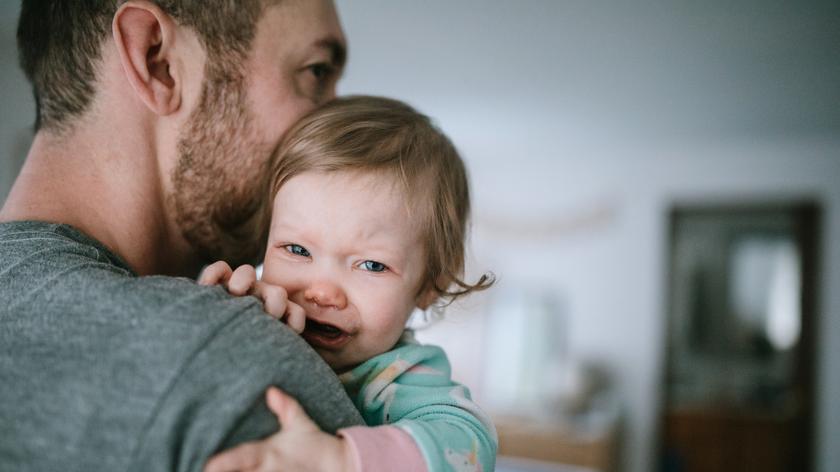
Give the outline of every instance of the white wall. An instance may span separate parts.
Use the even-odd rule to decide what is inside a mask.
[[[840,164],[840,33],[835,26],[840,16],[837,6],[782,5],[768,2],[656,2],[526,1],[395,2],[390,0],[338,0],[350,46],[350,64],[341,92],[386,94],[405,99],[435,117],[460,148],[471,169],[475,200],[474,265],[499,271],[503,283],[526,281],[553,287],[562,300],[569,326],[569,351],[573,357],[605,362],[622,395],[627,422],[622,461],[630,472],[653,470],[665,320],[666,211],[672,203],[816,197],[825,208],[820,347],[817,463],[821,472],[840,470],[840,407],[840,372],[828,365],[840,352]],[[445,343],[455,358],[457,373],[481,393],[480,357],[485,351],[481,318],[492,292],[480,295],[426,336]],[[518,224],[522,231],[499,228]]]
[[[534,214],[532,221],[572,212],[578,202],[608,200],[614,214],[613,219],[544,241],[535,241],[525,235],[519,238],[486,237],[480,224],[475,229],[475,251],[483,266],[505,267],[502,277],[530,280],[549,279],[566,302],[571,356],[580,359],[595,359],[605,363],[616,377],[628,420],[624,458],[629,470],[652,470],[650,459],[654,442],[664,337],[666,210],[674,201],[701,201],[735,199],[817,197],[825,206],[826,229],[823,264],[827,266],[821,286],[823,297],[819,318],[822,345],[820,373],[821,471],[836,470],[837,458],[831,444],[836,444],[840,422],[836,401],[840,379],[829,360],[836,358],[840,344],[840,272],[840,186],[836,185],[840,172],[840,139],[828,142],[784,143],[731,142],[724,144],[695,143],[684,147],[624,149],[612,165],[590,164],[588,171],[571,170],[561,163],[543,165],[531,171],[511,172],[510,168],[475,168],[473,173],[479,209],[510,215]],[[546,200],[558,210],[527,211],[534,201]],[[498,193],[494,190],[513,187],[517,191]],[[460,366],[463,373],[472,366]]]
[[[16,24],[20,3],[16,2],[0,2],[0,203],[4,200],[27,151],[31,135],[31,125],[34,121],[34,107],[29,86],[18,66],[15,40]]]

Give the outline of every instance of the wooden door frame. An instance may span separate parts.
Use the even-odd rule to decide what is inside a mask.
[[[795,464],[802,464],[803,472],[814,471],[815,441],[814,420],[817,408],[815,389],[818,322],[817,317],[819,306],[819,285],[821,278],[822,208],[817,199],[808,198],[785,201],[771,200],[732,203],[714,203],[693,202],[672,204],[667,214],[667,230],[663,282],[666,292],[663,298],[665,335],[662,343],[658,409],[655,430],[657,441],[654,451],[657,470],[662,470],[665,451],[665,419],[669,403],[668,372],[671,362],[669,358],[674,306],[674,277],[676,234],[679,219],[685,216],[718,214],[727,217],[785,212],[794,219],[794,236],[801,253],[801,321],[800,344],[797,349],[795,382],[802,396],[802,420],[798,424]]]

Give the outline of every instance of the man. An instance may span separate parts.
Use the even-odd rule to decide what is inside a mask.
[[[264,389],[274,384],[298,398],[311,416],[328,432],[361,421],[332,372],[303,341],[264,313],[254,297],[231,298],[220,288],[200,287],[188,279],[162,276],[194,276],[206,261],[220,259],[236,264],[256,259],[266,234],[261,210],[264,170],[269,154],[287,128],[303,114],[332,97],[344,62],[344,39],[333,4],[328,0],[203,0],[107,0],[78,2],[23,0],[18,36],[22,67],[32,83],[37,103],[36,134],[25,164],[0,214],[0,462],[0,470],[197,470],[214,451],[271,434],[278,426],[262,401]]]

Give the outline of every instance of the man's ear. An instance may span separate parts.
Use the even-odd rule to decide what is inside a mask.
[[[173,74],[172,59],[174,39],[177,27],[172,18],[155,5],[143,0],[125,2],[115,13],[112,25],[114,39],[126,77],[138,96],[149,109],[159,115],[167,115],[177,111],[181,102],[181,84],[177,74]]]

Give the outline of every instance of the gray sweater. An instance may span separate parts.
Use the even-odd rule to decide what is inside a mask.
[[[277,430],[277,421],[263,405],[265,387],[274,384],[298,398],[312,418],[327,431],[362,422],[331,370],[296,334],[263,313],[260,304],[252,297],[232,298],[220,287],[202,287],[187,279],[157,276],[140,277],[101,244],[68,226],[37,222],[0,223],[0,470],[125,471],[200,470],[208,457],[221,448],[265,436]]]

